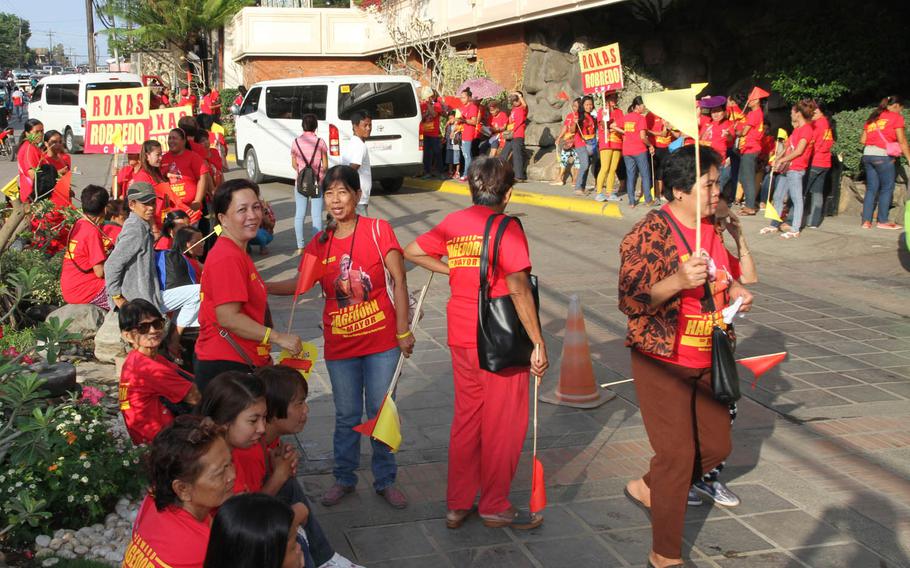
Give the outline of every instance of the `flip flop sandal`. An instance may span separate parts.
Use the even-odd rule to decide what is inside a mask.
[[[800,234],[800,232],[789,231],[781,235],[782,240],[783,239],[792,239],[799,238]]]
[[[543,516],[525,510],[517,509],[513,511],[506,511],[497,515],[487,516],[481,515],[483,525],[489,528],[502,528],[507,527],[518,530],[529,530],[539,527],[543,521]]]
[[[465,510],[448,510],[446,516],[446,526],[450,529],[458,529],[463,525],[467,518],[471,516],[476,511],[476,507],[472,507],[471,509]]]
[[[767,226],[769,227],[765,227],[760,230],[760,235],[764,235],[772,233],[779,232],[779,229],[776,227]]]
[[[623,488],[623,492],[625,496],[644,512],[649,519],[651,518],[650,508],[644,505],[644,503],[636,498],[629,492],[627,488]]]

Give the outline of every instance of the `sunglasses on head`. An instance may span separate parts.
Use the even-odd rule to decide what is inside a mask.
[[[159,318],[148,322],[143,322],[138,325],[133,329],[141,334],[148,334],[153,328],[155,331],[159,331],[164,328],[165,322],[163,318]]]

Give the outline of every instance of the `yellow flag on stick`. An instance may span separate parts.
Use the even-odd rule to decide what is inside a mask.
[[[400,420],[396,405],[390,394],[387,394],[376,416],[364,423],[354,427],[353,430],[370,437],[387,445],[392,453],[396,453],[400,446],[402,440]]]
[[[123,142],[122,133],[122,129],[116,126],[114,132],[111,138],[111,141],[115,148],[117,152],[123,153],[125,150],[125,146]]]
[[[699,134],[698,127],[696,97],[707,85],[707,83],[696,83],[687,89],[669,90],[661,92],[643,94],[642,97],[646,107],[671,124],[681,132],[697,140]]]
[[[769,197],[764,210],[764,214],[765,218],[773,220],[779,222],[783,222],[783,221],[776,209],[773,205]]]
[[[11,199],[19,199],[18,176],[14,176],[8,183],[4,185],[2,189],[2,193]]]

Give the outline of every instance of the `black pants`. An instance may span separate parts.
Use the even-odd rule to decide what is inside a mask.
[[[525,167],[525,140],[522,136],[521,138],[514,138],[505,142],[500,155],[503,160],[508,160],[510,152],[514,174],[516,179],[523,180],[527,178]]]
[[[222,373],[228,371],[239,371],[248,373],[252,371],[249,365],[232,361],[220,360],[199,360],[197,357],[194,367],[195,383],[200,392],[204,392],[205,388],[213,378]]]
[[[295,478],[291,478],[282,486],[277,495],[279,499],[290,505],[297,503],[303,503],[309,511],[308,521],[304,527],[308,541],[308,549],[316,566],[320,566],[333,557],[335,552],[316,518],[311,504],[299,483]]]

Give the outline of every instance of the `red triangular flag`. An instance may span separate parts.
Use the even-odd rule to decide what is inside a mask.
[[[306,252],[303,256],[299,265],[299,274],[295,291],[294,298],[296,303],[297,296],[304,293],[313,287],[318,280],[322,277],[324,270],[324,266],[318,257],[312,253]]]
[[[313,364],[311,360],[307,359],[300,359],[292,357],[288,357],[280,361],[279,365],[288,367],[297,370],[309,371]]]
[[[375,428],[377,420],[382,411],[386,399],[384,399],[378,411],[374,417],[361,424],[358,425],[351,428],[355,431],[367,436],[371,436]]]
[[[547,501],[544,477],[544,469],[542,463],[535,457],[533,457],[532,484],[529,509],[531,513],[536,513],[542,510],[546,507]]]
[[[51,201],[60,208],[72,206],[71,193],[71,186],[72,172],[68,170],[57,182],[50,197]]]
[[[754,377],[752,388],[754,388],[759,377],[783,361],[787,357],[787,352],[780,352],[772,354],[744,358],[736,361],[749,369],[753,373]]]

